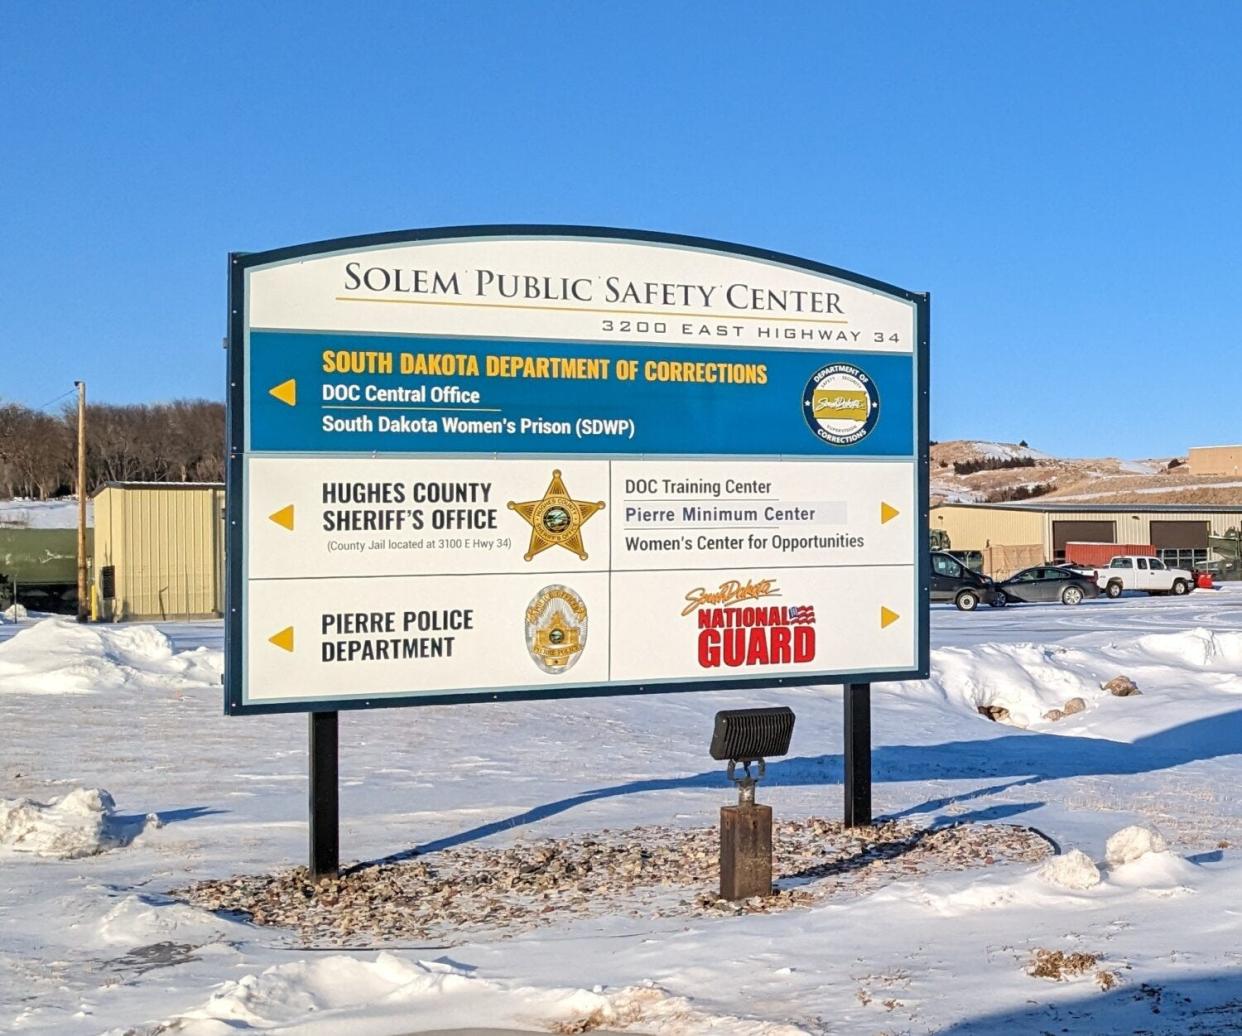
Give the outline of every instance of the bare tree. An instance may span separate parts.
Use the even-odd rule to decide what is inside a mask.
[[[206,400],[180,400],[168,403],[123,405],[93,404],[87,407],[87,482],[91,492],[108,481],[221,481],[224,474],[224,405]],[[0,403],[0,497],[26,496],[43,498],[73,491],[73,447],[77,424],[76,408],[69,406],[56,417],[15,403]]]

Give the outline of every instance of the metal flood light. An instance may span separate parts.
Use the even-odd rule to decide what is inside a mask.
[[[713,735],[709,751],[713,759],[728,761],[727,775],[739,788],[739,804],[754,803],[754,785],[765,775],[765,758],[782,756],[788,753],[795,719],[793,711],[787,707],[727,710],[716,713]],[[736,766],[740,763],[743,767],[745,776],[740,778],[736,776]],[[752,775],[750,766],[757,763],[757,772]]]
[[[739,787],[739,805],[721,808],[720,896],[724,899],[733,901],[772,894],[772,813],[770,807],[755,804],[755,784],[765,773],[765,758],[786,755],[789,749],[795,716],[789,707],[724,710],[716,714],[710,753],[713,759],[728,761],[727,775]],[[736,776],[737,764],[743,765],[744,777]],[[757,773],[750,772],[752,764],[757,764]]]
[[[788,753],[796,714],[788,707],[724,710],[717,713],[710,750],[713,759],[740,762],[756,761],[768,757],[782,756]]]

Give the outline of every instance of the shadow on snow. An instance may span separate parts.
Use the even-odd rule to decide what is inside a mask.
[[[951,805],[1050,780],[1087,776],[1122,776],[1156,771],[1242,752],[1242,709],[1225,714],[1200,719],[1129,742],[1026,731],[992,737],[924,745],[882,745],[873,750],[873,783],[931,780],[998,779],[1002,782],[949,797],[929,800],[883,818],[896,819],[943,810]],[[728,787],[721,769],[687,776],[647,779],[594,789],[532,807],[506,819],[486,823],[386,858],[389,862],[448,849],[517,827],[535,823],[598,800],[641,793]],[[843,762],[840,753],[809,757],[798,757],[769,763],[763,784],[766,788],[842,784]],[[1001,820],[1037,808],[1042,802],[994,805],[963,815],[937,817],[934,823]]]
[[[1110,992],[1040,1003],[1026,1002],[1022,1006],[960,1021],[937,1031],[938,1036],[994,1036],[999,1033],[1015,1034],[1090,1033],[1094,1036],[1131,1036],[1136,1033],[1187,1036],[1221,1036],[1228,1033],[1242,1033],[1242,972],[1221,972],[1202,975],[1178,976],[1121,985]]]

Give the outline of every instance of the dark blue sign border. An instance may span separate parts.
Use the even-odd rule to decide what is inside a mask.
[[[449,704],[509,700],[537,700],[641,694],[928,679],[930,668],[930,555],[928,550],[929,498],[929,377],[930,297],[829,265],[775,251],[704,238],[648,231],[587,226],[514,224],[444,227],[337,238],[261,252],[229,254],[226,477],[225,713],[232,715],[302,712],[333,712],[348,709]],[[918,647],[917,668],[909,671],[851,674],[827,680],[820,676],[790,676],[558,689],[499,690],[493,693],[440,693],[256,704],[242,704],[245,649],[242,617],[246,505],[244,489],[246,270],[264,265],[323,254],[386,245],[450,239],[513,238],[597,239],[666,244],[767,261],[818,273],[911,302],[916,307],[916,340],[913,352],[916,372],[917,499]]]

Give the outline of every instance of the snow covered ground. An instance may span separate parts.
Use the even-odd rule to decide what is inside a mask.
[[[24,1033],[393,1034],[472,1024],[579,1033],[596,1026],[639,1033],[1242,1033],[1242,592],[1234,587],[1177,599],[1130,597],[1078,606],[1028,606],[969,614],[933,609],[933,680],[874,689],[875,813],[932,825],[960,821],[1030,824],[1096,863],[1100,881],[1077,889],[1050,879],[1037,865],[1015,865],[902,881],[865,896],[782,913],[738,917],[577,919],[502,940],[465,937],[423,945],[308,948],[293,933],[223,918],[172,900],[166,893],[193,880],[300,864],[306,853],[305,717],[223,717],[218,623],[80,627],[63,620],[0,626],[0,1030]],[[790,704],[799,716],[790,757],[771,764],[759,795],[781,817],[838,816],[841,808],[841,692],[807,689],[343,713],[341,720],[342,855],[368,860],[420,845],[425,851],[651,824],[707,826],[732,793],[705,749],[716,709],[757,703]],[[1107,862],[1108,838],[1135,823],[1161,832],[1169,848]],[[1093,955],[1097,962],[1060,980],[1028,974],[1036,950]],[[1124,673],[1143,693],[1115,698],[1099,685]],[[1086,708],[1057,722],[1042,717],[1077,696]],[[979,705],[1008,708],[1013,724],[985,720]]]
[[[78,516],[76,496],[42,501],[27,499],[0,500],[0,528],[68,529],[77,527]],[[87,526],[93,527],[93,502],[87,501]]]

